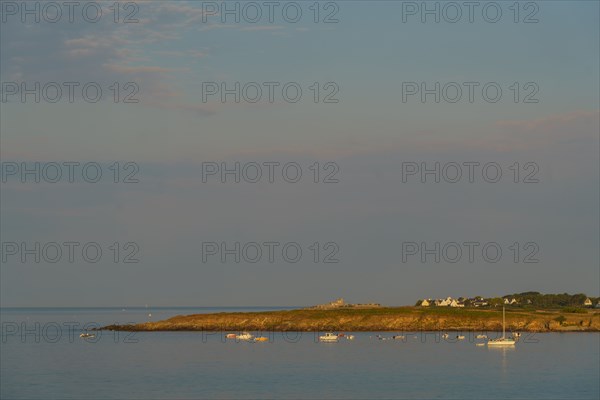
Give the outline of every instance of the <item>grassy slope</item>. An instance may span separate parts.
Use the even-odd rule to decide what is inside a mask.
[[[389,308],[326,310],[298,310],[286,311],[201,314],[178,316],[162,321],[122,326],[111,325],[104,328],[112,330],[159,331],[173,331],[177,330],[198,331],[202,330],[213,331],[227,330],[232,331],[253,330],[270,331],[358,331],[477,330],[488,331],[501,330],[502,312],[498,310],[440,308],[436,307],[427,308],[415,307],[395,307]],[[558,310],[511,310],[506,311],[507,330],[530,331],[540,332],[549,331],[600,331],[600,311],[590,310],[586,313],[568,313]],[[567,319],[561,324],[554,319],[562,315]]]

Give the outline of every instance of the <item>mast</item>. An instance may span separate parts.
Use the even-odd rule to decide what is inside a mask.
[[[503,333],[502,337],[504,340],[505,336],[505,306],[503,306]]]

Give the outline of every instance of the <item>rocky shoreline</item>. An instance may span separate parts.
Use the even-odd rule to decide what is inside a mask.
[[[301,331],[305,332],[328,331],[502,331],[502,311],[497,309],[482,310],[478,309],[424,309],[420,307],[382,307],[370,309],[318,310],[305,310],[200,314],[176,316],[162,321],[141,323],[132,325],[108,325],[98,330],[135,331]],[[590,310],[585,313],[569,313],[558,310],[506,310],[506,331],[541,332],[600,332],[600,311]]]

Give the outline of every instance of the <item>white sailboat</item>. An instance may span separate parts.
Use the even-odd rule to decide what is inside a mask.
[[[505,335],[505,308],[503,305],[503,326],[502,337],[496,339],[492,339],[487,342],[488,346],[510,346],[515,344],[515,340],[511,338],[507,338]]]

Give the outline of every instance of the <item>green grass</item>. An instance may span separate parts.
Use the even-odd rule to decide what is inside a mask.
[[[582,308],[574,307],[566,307],[561,310],[561,311],[566,313],[570,313],[587,314],[588,312],[588,310]]]

